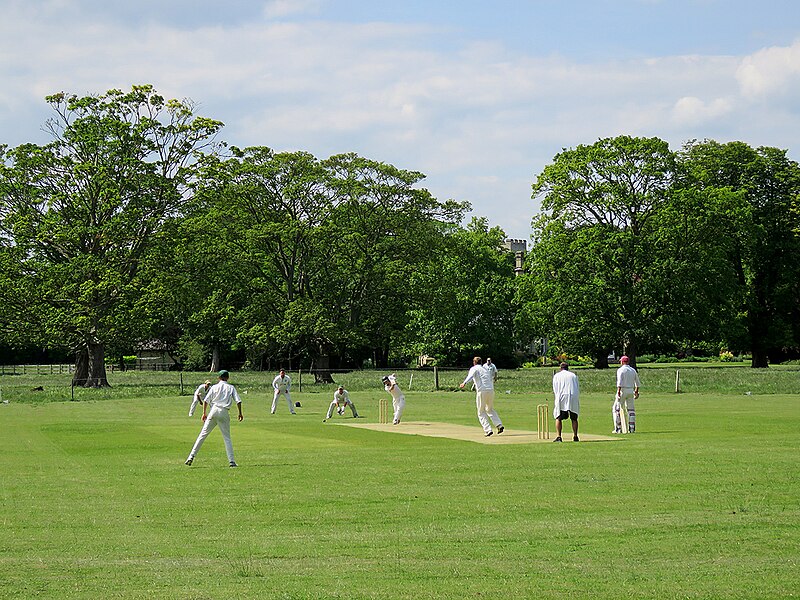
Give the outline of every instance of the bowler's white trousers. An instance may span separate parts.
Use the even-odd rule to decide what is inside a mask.
[[[190,457],[195,457],[203,444],[206,438],[213,429],[218,425],[223,438],[229,462],[235,462],[232,442],[230,434],[230,415],[228,409],[223,408],[212,405],[199,435],[190,453]]]
[[[493,406],[494,398],[494,390],[476,391],[476,404],[479,421],[485,433],[492,432],[492,423],[496,426],[502,426],[500,418]]]

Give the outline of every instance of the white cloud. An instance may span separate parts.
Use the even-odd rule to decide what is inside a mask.
[[[12,145],[30,140],[49,113],[43,97],[55,91],[97,92],[138,83],[153,83],[162,94],[198,101],[198,113],[226,122],[222,138],[238,146],[267,145],[279,150],[305,149],[321,157],[347,150],[429,175],[426,184],[438,197],[470,200],[476,210],[515,237],[527,237],[534,206],[529,189],[536,176],[560,149],[620,134],[659,136],[676,146],[691,138],[740,139],[748,142],[786,147],[797,140],[797,117],[789,118],[800,97],[800,42],[781,48],[768,48],[747,57],[694,55],[586,63],[555,54],[538,56],[515,53],[499,42],[439,43],[445,31],[428,25],[379,23],[365,24],[281,21],[298,10],[314,11],[318,0],[267,3],[263,13],[269,20],[186,29],[145,21],[135,25],[97,21],[87,14],[63,12],[53,3],[53,18],[43,18],[21,1],[2,6],[7,17],[0,26],[0,129]],[[775,110],[771,94],[782,93],[782,110]]]
[[[743,59],[737,73],[737,77],[744,95],[753,98],[762,98],[771,94],[782,94],[791,90],[796,94],[800,85],[800,39],[790,46],[765,48]]]
[[[694,125],[701,124],[707,121],[720,118],[730,113],[733,108],[732,102],[728,99],[724,98],[716,98],[710,102],[706,102],[694,96],[686,96],[679,99],[675,104],[673,110],[673,116],[675,121],[680,124],[687,125]]]

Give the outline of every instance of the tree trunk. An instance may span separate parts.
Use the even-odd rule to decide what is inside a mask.
[[[767,323],[769,319],[765,311],[755,309],[751,309],[751,313],[748,320],[748,331],[751,342],[751,352],[752,356],[751,365],[752,368],[767,368],[769,363],[768,360],[768,352],[764,340],[767,340],[769,327]]]
[[[608,350],[601,350],[596,353],[594,361],[594,369],[609,369],[608,356]]]
[[[75,367],[73,375],[73,386],[77,387],[81,387],[85,385],[88,378],[88,349],[84,348],[76,352],[75,361]]]
[[[88,376],[83,387],[92,388],[110,387],[107,378],[105,363],[105,347],[103,343],[89,343],[87,346],[88,360]]]
[[[373,363],[375,367],[380,369],[388,367],[388,348],[374,348],[373,351]]]
[[[625,355],[629,357],[629,365],[634,368],[636,368],[636,363],[637,349],[635,341],[629,340],[623,344],[623,351]]]
[[[215,343],[212,348],[212,357],[211,361],[210,372],[217,372],[221,370],[220,351],[219,346]]]
[[[312,370],[315,377],[315,383],[335,384],[330,369],[330,359],[329,355],[323,355],[318,357],[316,361],[317,367]]]
[[[752,353],[751,368],[766,368],[769,366],[768,359],[768,353],[764,349],[760,348],[753,348]]]

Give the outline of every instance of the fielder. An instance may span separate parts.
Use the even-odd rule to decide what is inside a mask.
[[[234,386],[228,383],[229,375],[228,371],[223,370],[219,372],[219,382],[209,389],[203,403],[203,412],[202,419],[204,423],[200,433],[185,463],[187,466],[191,466],[196,455],[199,451],[209,433],[218,425],[223,438],[230,467],[237,467],[234,457],[232,441],[230,435],[230,421],[229,410],[235,400],[238,410],[238,420],[242,422],[243,416],[240,397]],[[207,412],[209,405],[211,409]]]
[[[296,414],[291,399],[291,379],[284,369],[281,369],[278,375],[274,379],[272,383],[274,390],[274,395],[270,413],[275,414],[278,397],[283,394],[288,403],[289,409],[291,414]]]
[[[498,371],[496,365],[493,363],[491,358],[487,358],[485,363],[485,367],[491,374],[493,383],[497,381],[498,377]]]
[[[195,390],[188,414],[189,417],[192,417],[195,410],[198,404],[202,404],[207,391],[212,384],[210,380],[207,380],[202,384]]]
[[[486,437],[493,435],[492,423],[496,426],[498,435],[504,432],[504,427],[498,414],[493,406],[494,398],[494,389],[493,384],[495,371],[489,368],[490,363],[487,358],[487,365],[483,367],[481,357],[474,357],[473,364],[466,377],[459,387],[463,389],[468,381],[473,380],[476,393],[476,402],[478,417]]]
[[[572,421],[573,441],[578,442],[578,416],[580,408],[579,403],[579,388],[577,376],[568,370],[567,362],[561,362],[560,371],[553,376],[554,407],[553,416],[556,421],[556,428],[557,436],[553,442],[562,442],[562,421],[568,418]]]
[[[616,378],[617,390],[615,400],[612,406],[612,414],[614,426],[614,433],[622,433],[621,410],[627,410],[628,418],[628,430],[631,434],[635,432],[635,399],[638,399],[639,395],[640,380],[637,371],[629,365],[629,356],[622,356],[620,359],[621,366],[617,369]]]
[[[405,398],[403,393],[397,384],[396,379],[396,374],[382,377],[382,382],[386,391],[392,396],[393,400],[394,417],[393,422],[394,425],[399,425],[405,405]]]
[[[331,418],[335,407],[338,414],[343,415],[345,411],[346,407],[350,407],[354,418],[360,418],[354,405],[349,396],[349,392],[344,387],[340,385],[333,395],[333,400],[330,404],[326,418],[322,420],[325,422]]]

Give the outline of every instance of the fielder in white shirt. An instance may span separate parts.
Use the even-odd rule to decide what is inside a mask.
[[[473,380],[476,392],[476,404],[479,421],[487,437],[493,435],[492,423],[496,426],[498,435],[504,432],[504,427],[497,412],[493,406],[494,398],[493,375],[493,371],[481,364],[482,360],[480,357],[473,357],[473,364],[464,381],[459,385],[462,390],[470,380]]]
[[[631,433],[635,432],[635,399],[638,399],[639,395],[640,380],[637,371],[629,365],[629,356],[622,356],[620,359],[621,366],[617,369],[616,378],[617,391],[615,400],[612,406],[612,415],[614,423],[614,432],[619,434],[622,430],[621,425],[622,425],[620,412],[626,407],[628,416],[628,431]]]
[[[285,370],[281,369],[278,376],[275,377],[272,383],[274,390],[274,395],[270,413],[274,414],[276,410],[278,397],[282,394],[287,401],[289,408],[291,414],[296,414],[291,399],[291,378],[287,375]]]
[[[491,372],[492,378],[493,383],[497,381],[498,377],[498,371],[496,365],[493,363],[491,358],[486,358],[485,368]]]
[[[324,422],[331,418],[335,407],[338,414],[343,415],[346,407],[350,407],[354,418],[359,418],[356,408],[350,398],[349,393],[344,387],[340,385],[333,395],[333,400],[330,405],[326,418],[322,420]]]
[[[218,425],[222,435],[230,467],[237,467],[234,457],[233,447],[230,434],[230,421],[229,410],[235,400],[238,410],[238,420],[242,422],[243,416],[240,397],[234,386],[228,383],[229,375],[228,371],[222,369],[219,373],[219,382],[210,388],[204,399],[202,419],[204,423],[200,433],[185,463],[186,465],[191,466],[195,457],[199,451],[209,433]],[[208,406],[211,407],[207,414]]]
[[[192,417],[197,405],[202,403],[207,391],[212,384],[210,380],[206,380],[204,383],[198,386],[194,393],[192,401],[190,407],[188,415]]]
[[[382,382],[386,391],[392,396],[393,400],[394,417],[393,422],[394,425],[399,425],[405,405],[405,398],[403,393],[397,384],[396,379],[396,374],[382,377]]]
[[[562,421],[568,418],[572,421],[573,441],[579,441],[578,432],[578,415],[580,410],[579,399],[579,388],[577,376],[570,371],[567,363],[563,362],[560,365],[560,371],[553,376],[554,405],[553,416],[556,421],[556,428],[557,436],[553,442],[562,442]]]

